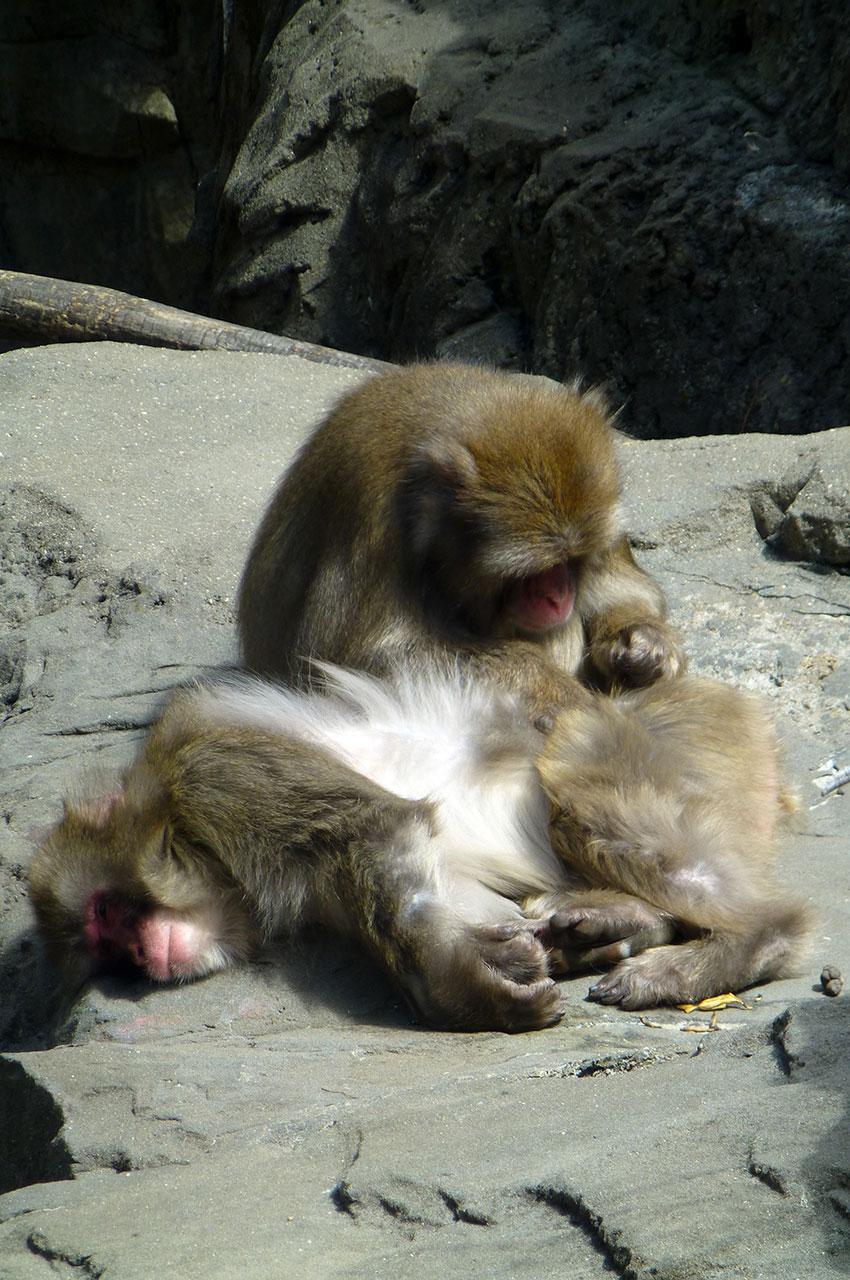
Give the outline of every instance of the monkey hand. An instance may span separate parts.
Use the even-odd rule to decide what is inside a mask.
[[[591,662],[611,685],[621,685],[629,687],[642,687],[663,679],[670,679],[684,673],[686,660],[677,632],[663,621],[654,620],[627,625],[614,632],[595,637],[591,649]]]
[[[485,650],[466,650],[465,655],[469,666],[519,697],[524,704],[534,727],[540,732],[548,733],[559,713],[581,706],[592,706],[592,696],[584,685],[575,677],[565,672],[539,644],[529,641],[514,640],[492,645]]]
[[[558,990],[550,977],[547,950],[542,940],[543,922],[520,919],[504,923],[467,926],[453,945],[433,951],[422,963],[420,973],[405,983],[417,1008],[434,1025],[459,1030],[488,1030],[521,1031],[544,1028],[558,1022],[563,1014]]]
[[[544,924],[542,939],[550,952],[550,972],[562,974],[614,965],[625,958],[670,941],[676,932],[670,919],[638,899],[629,899],[619,896],[610,906],[579,905],[555,912]]]

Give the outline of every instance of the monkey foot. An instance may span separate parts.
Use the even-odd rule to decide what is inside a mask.
[[[583,906],[555,912],[548,920],[538,922],[542,941],[550,953],[550,972],[561,974],[600,967],[607,967],[652,947],[671,941],[675,933],[671,921],[660,915],[652,908],[636,902],[626,908]]]
[[[680,961],[689,950],[686,946],[665,946],[633,959],[625,960],[609,973],[602,976],[589,990],[588,999],[609,1005],[617,1005],[625,1009],[638,1009],[678,1003],[689,998],[696,988]]]

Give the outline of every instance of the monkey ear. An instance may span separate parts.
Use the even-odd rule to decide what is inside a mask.
[[[474,483],[478,477],[478,468],[470,449],[460,441],[434,436],[425,440],[413,460],[412,468],[423,478],[427,475],[433,482],[441,484],[455,492],[460,488]]]
[[[426,440],[410,460],[400,495],[399,518],[406,535],[406,543],[416,557],[422,558],[443,530],[448,527],[463,491],[473,486],[478,478],[478,467],[469,449],[459,441],[434,437]]]
[[[81,823],[96,830],[105,829],[117,808],[124,806],[126,799],[123,788],[118,787],[113,792],[93,794],[72,801],[66,800],[64,808],[66,816],[75,818]]]
[[[600,387],[594,387],[583,389],[576,385],[576,391],[579,395],[581,402],[594,410],[610,424],[620,414],[620,409],[613,410],[605,393]]]
[[[116,821],[120,823],[132,818],[139,818],[144,822],[159,822],[167,810],[168,794],[154,773],[141,761],[137,761],[124,778],[101,779],[99,783],[91,781],[88,790],[65,801],[65,815],[96,832],[103,832]]]

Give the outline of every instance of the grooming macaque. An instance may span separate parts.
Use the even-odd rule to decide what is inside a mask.
[[[326,668],[324,691],[296,691],[243,676],[175,694],[132,765],[111,792],[67,804],[65,815],[36,854],[29,874],[32,900],[50,957],[74,976],[127,963],[162,981],[196,978],[246,957],[268,937],[314,922],[357,939],[375,956],[424,1019],[440,1027],[517,1030],[547,1026],[561,1015],[552,973],[617,965],[591,988],[591,998],[630,1007],[695,999],[788,972],[806,938],[805,912],[775,888],[768,871],[782,805],[775,739],[759,703],[740,693],[686,678],[614,698],[587,692],[559,718],[545,745],[514,697],[467,674],[397,673],[389,680]]]
[[[676,634],[664,621],[664,600],[658,585],[636,565],[623,532],[618,504],[620,488],[608,411],[598,392],[583,393],[537,380],[456,364],[422,364],[383,373],[345,396],[299,452],[273,498],[257,533],[242,579],[237,610],[242,653],[247,668],[291,682],[305,681],[315,658],[382,674],[396,660],[431,666],[447,653],[494,675],[503,686],[523,694],[541,717],[560,705],[572,705],[574,687],[563,675],[579,673],[595,684],[641,686],[680,672],[685,664]]]

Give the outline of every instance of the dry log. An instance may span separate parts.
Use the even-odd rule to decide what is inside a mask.
[[[82,341],[115,341],[190,350],[222,350],[292,354],[320,363],[379,371],[387,366],[384,362],[198,315],[105,287],[0,269],[0,338],[19,340],[30,345]]]

